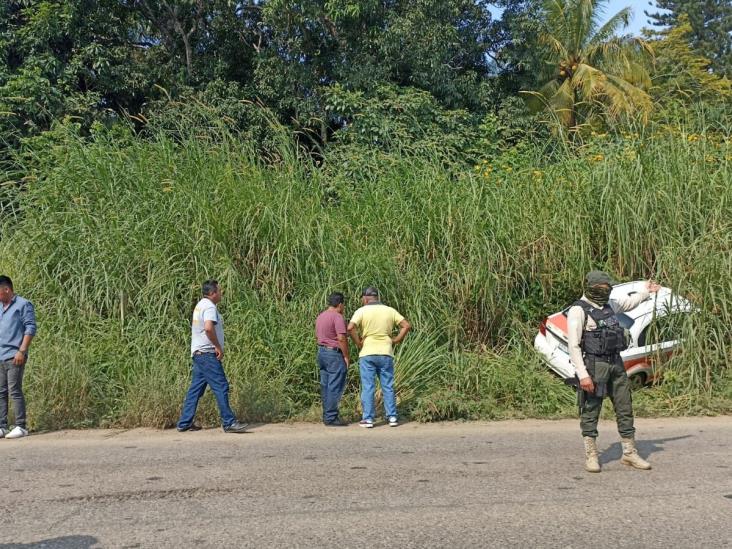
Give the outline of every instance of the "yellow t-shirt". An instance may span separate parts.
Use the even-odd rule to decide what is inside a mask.
[[[393,356],[391,337],[395,327],[405,318],[394,309],[381,303],[375,303],[363,306],[355,311],[350,321],[359,328],[364,343],[359,353],[360,357],[372,355],[386,355]]]

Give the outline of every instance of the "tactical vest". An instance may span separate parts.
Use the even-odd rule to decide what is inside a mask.
[[[578,300],[572,305],[581,307],[586,314],[580,346],[585,354],[601,357],[613,357],[628,348],[628,337],[625,329],[621,326],[615,312],[608,303],[599,309],[582,300]],[[589,331],[585,329],[587,322],[587,316],[591,317],[596,323],[596,329]]]

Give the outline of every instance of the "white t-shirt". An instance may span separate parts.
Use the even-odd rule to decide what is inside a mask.
[[[209,298],[203,298],[197,304],[193,312],[191,326],[192,330],[191,339],[191,355],[197,351],[209,353],[215,352],[215,348],[204,331],[205,321],[209,320],[215,323],[215,332],[222,351],[224,347],[224,339],[223,320],[217,309],[216,305]]]

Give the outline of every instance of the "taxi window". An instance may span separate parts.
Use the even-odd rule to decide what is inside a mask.
[[[638,342],[639,346],[652,345],[680,339],[683,326],[686,315],[681,313],[673,313],[654,317],[650,324],[645,328],[639,337]]]

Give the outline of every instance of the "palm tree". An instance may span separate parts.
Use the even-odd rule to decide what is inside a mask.
[[[610,18],[604,25],[600,25],[606,0],[543,0],[544,29],[539,42],[545,46],[543,84],[538,92],[529,92],[555,113],[564,126],[572,130],[577,130],[579,111],[593,113],[599,105],[609,117],[639,113],[645,116],[653,108],[650,97],[644,90],[651,85],[644,61],[653,54],[650,47],[643,39],[617,33],[627,27],[632,16],[632,10],[626,7]]]

